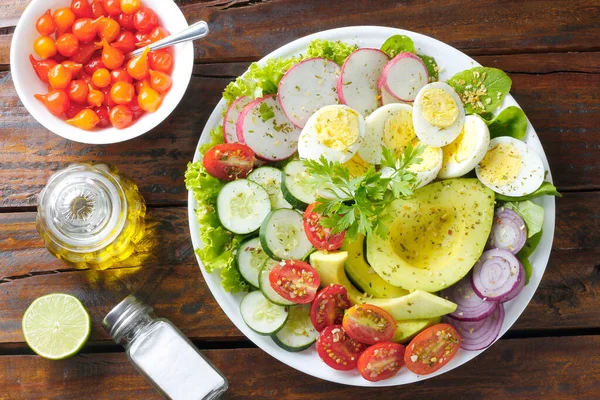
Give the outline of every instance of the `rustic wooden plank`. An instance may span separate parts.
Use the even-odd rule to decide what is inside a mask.
[[[401,387],[375,388],[360,388],[336,384],[317,379],[297,371],[275,360],[259,349],[209,350],[204,352],[226,376],[230,385],[224,399],[247,399],[268,398],[291,399],[357,399],[361,398],[372,399],[459,398],[465,400],[520,398],[531,400],[578,400],[597,399],[600,382],[597,377],[600,372],[600,359],[591,355],[600,353],[600,335],[562,338],[540,338],[501,340],[488,350],[467,364],[445,374],[425,381]],[[152,399],[159,398],[153,390],[128,362],[124,353],[106,354],[82,354],[63,361],[47,361],[34,356],[0,356],[0,383],[7,399],[36,398],[54,399],[65,398],[121,399],[138,398]]]
[[[101,320],[114,304],[130,293],[139,292],[156,308],[157,314],[170,318],[190,336],[202,340],[228,339],[237,340],[244,338],[223,313],[206,287],[195,260],[187,226],[187,209],[181,208],[150,209],[150,216],[158,222],[156,237],[159,244],[141,268],[131,268],[103,271],[80,271],[64,270],[65,266],[46,251],[34,227],[35,213],[16,213],[0,214],[0,323],[0,343],[18,345],[23,342],[20,323],[23,312],[34,299],[46,293],[59,292],[71,293],[82,299],[91,314],[93,323],[92,342],[109,341],[108,337],[100,326]],[[600,192],[587,193],[569,193],[559,200],[554,247],[546,273],[534,298],[513,329],[524,331],[552,329],[600,328],[600,315],[597,311],[600,307],[600,210],[591,206],[600,202]]]

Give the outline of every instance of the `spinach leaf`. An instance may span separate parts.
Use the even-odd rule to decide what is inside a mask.
[[[541,206],[530,201],[515,202],[505,202],[504,207],[508,208],[518,213],[523,219],[527,227],[528,238],[530,238],[542,230],[544,215],[544,208]]]
[[[512,83],[511,79],[502,71],[496,68],[480,67],[476,67],[456,74],[446,82],[455,89],[459,95],[464,105],[467,114],[482,114],[486,115],[495,111],[502,103],[505,96],[509,93]]]
[[[543,231],[541,229],[539,232],[527,239],[527,240],[523,248],[518,252],[517,257],[520,258],[527,258],[534,252],[538,245],[541,239]]]
[[[532,274],[533,267],[528,258],[522,258],[524,259],[519,258],[519,259],[523,266],[526,274],[526,280],[525,284],[526,286],[529,282]]]
[[[491,139],[502,136],[509,136],[522,141],[525,137],[527,128],[527,120],[525,114],[522,109],[514,106],[510,106],[505,109],[495,118],[491,121],[485,121],[488,125]]]
[[[559,197],[563,196],[558,192],[556,187],[550,182],[544,181],[540,187],[535,191],[529,195],[517,197],[512,197],[499,194],[496,194],[496,200],[510,202],[519,202],[529,200],[543,196],[547,195]]]
[[[386,53],[390,58],[394,58],[397,55],[402,52],[406,52],[415,53],[414,43],[410,37],[403,35],[393,35],[385,41],[380,50]]]
[[[417,56],[421,58],[425,65],[427,69],[429,77],[429,82],[435,82],[439,80],[439,69],[438,65],[436,61],[433,57],[425,55],[417,54]]]

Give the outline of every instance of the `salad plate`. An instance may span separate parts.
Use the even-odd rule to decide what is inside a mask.
[[[231,294],[221,286],[221,276],[217,273],[207,273],[198,257],[198,262],[206,283],[222,309],[239,330],[260,348],[278,360],[300,371],[318,378],[342,384],[358,386],[393,386],[407,384],[430,378],[447,372],[473,359],[485,350],[469,351],[461,349],[445,366],[433,373],[426,375],[417,375],[404,368],[397,374],[391,378],[377,382],[364,380],[358,371],[339,371],[332,369],[321,361],[314,346],[302,352],[289,352],[280,347],[268,336],[261,336],[247,326],[240,313],[240,302],[245,293]],[[424,54],[435,58],[439,66],[439,81],[445,81],[460,71],[480,66],[477,62],[458,50],[437,40],[424,35],[400,29],[374,26],[354,26],[320,32],[301,38],[281,47],[264,57],[258,64],[263,65],[269,58],[290,57],[304,53],[310,42],[317,39],[343,42],[363,47],[380,48],[385,41],[393,35],[406,35],[413,40],[417,53]],[[555,199],[551,196],[545,196],[532,201],[544,207],[543,233],[538,247],[529,258],[533,268],[529,282],[515,299],[504,304],[505,316],[498,339],[513,325],[529,303],[540,283],[550,255],[555,223]],[[203,130],[193,162],[201,159],[200,146],[211,142],[210,131],[222,124],[224,111],[227,107],[226,101],[222,99],[214,109]],[[531,124],[527,120],[527,132],[524,140],[541,158],[546,174],[545,180],[552,182],[549,166],[539,138]],[[197,204],[191,190],[188,197],[188,210],[190,231],[194,248],[201,248],[202,244],[195,212]],[[496,113],[509,106],[519,106],[509,93]]]

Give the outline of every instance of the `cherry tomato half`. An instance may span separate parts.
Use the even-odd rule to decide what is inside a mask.
[[[428,328],[417,335],[406,348],[406,352],[404,356],[404,360],[409,370],[420,375],[424,375],[432,373],[440,369],[454,357],[460,346],[461,338],[455,329],[449,324],[438,324]]]
[[[244,178],[249,174],[253,167],[255,160],[254,152],[247,146],[239,143],[229,143],[227,144],[220,144],[210,149],[205,155],[203,160],[203,164],[209,174],[219,179],[231,181],[240,178]]]
[[[321,359],[329,366],[334,369],[346,371],[356,368],[360,356],[367,346],[361,343],[355,341],[349,336],[346,333],[341,325],[333,325],[325,328],[319,335],[316,342],[316,349]]]
[[[269,272],[269,280],[272,287],[277,293],[286,299],[295,303],[302,304],[309,303],[315,299],[320,282],[320,278],[316,270],[309,264],[305,262],[297,260],[287,260],[282,263],[278,264]]]
[[[330,251],[339,249],[341,246],[345,237],[345,231],[336,234],[332,234],[331,229],[323,227],[320,222],[322,218],[322,215],[313,211],[313,210],[318,203],[316,202],[308,206],[304,214],[304,229],[308,239],[318,250],[326,250]]]
[[[392,377],[401,369],[404,364],[404,359],[405,349],[403,345],[393,342],[377,343],[371,346],[364,351],[359,358],[358,363],[358,369],[364,379],[374,382],[383,380]]]
[[[361,343],[372,344],[381,342],[392,341],[396,327],[396,321],[388,312],[376,306],[368,304],[357,304],[347,310],[344,316],[342,324],[347,334]]]
[[[344,316],[344,311],[352,305],[348,297],[346,288],[341,285],[335,284],[331,284],[320,291],[311,305],[310,314],[311,321],[316,330],[320,332],[328,326],[341,324]]]

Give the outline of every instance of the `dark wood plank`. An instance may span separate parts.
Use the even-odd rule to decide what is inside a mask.
[[[239,340],[244,338],[223,313],[207,288],[195,260],[187,226],[187,209],[181,208],[150,209],[150,216],[158,223],[156,237],[159,244],[141,268],[126,268],[103,271],[81,271],[65,270],[65,266],[46,251],[35,229],[33,213],[16,213],[0,214],[0,319],[3,328],[0,332],[0,343],[20,346],[23,340],[20,325],[23,312],[34,299],[46,293],[59,292],[71,293],[82,299],[91,314],[94,328],[90,339],[94,342],[105,342],[110,339],[100,326],[101,320],[114,304],[130,293],[139,292],[156,308],[157,314],[172,319],[188,336],[201,340]],[[600,328],[600,245],[600,210],[589,206],[600,202],[600,192],[588,193],[569,193],[559,200],[554,248],[543,280],[534,298],[513,329],[521,331],[536,331],[546,329],[562,330]]]
[[[600,360],[592,355],[600,353],[600,335],[562,338],[541,338],[502,340],[471,362],[445,374],[425,381],[401,387],[375,388],[359,388],[331,383],[305,375],[275,360],[259,349],[211,350],[204,352],[229,380],[230,387],[224,399],[276,398],[281,399],[360,399],[372,399],[459,398],[465,400],[488,400],[512,398],[534,400],[598,399]],[[123,353],[106,354],[82,354],[64,361],[47,361],[34,356],[0,356],[0,383],[8,399],[48,399],[93,397],[99,399],[159,398],[151,388],[129,363]]]

